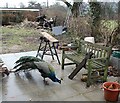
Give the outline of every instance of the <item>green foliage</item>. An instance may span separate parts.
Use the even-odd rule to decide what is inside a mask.
[[[91,12],[91,16],[93,20],[93,26],[97,26],[95,25],[98,24],[99,21],[101,16],[100,13],[101,15],[101,6],[99,2],[89,2]]]
[[[119,35],[120,33],[119,25],[118,25],[117,21],[113,20],[102,20],[100,26],[100,31],[102,35],[101,41],[104,41],[105,45],[110,46],[114,46],[118,45],[118,41],[120,41]]]
[[[107,28],[111,33],[118,25],[118,23],[114,20],[105,20],[107,21],[103,20],[102,19],[101,23],[104,28]]]
[[[91,29],[92,30],[91,35],[92,36],[96,39],[94,40],[98,42],[99,41],[98,38],[100,35],[99,29],[101,16],[101,6],[99,2],[89,2],[90,8],[90,15],[92,20]]]

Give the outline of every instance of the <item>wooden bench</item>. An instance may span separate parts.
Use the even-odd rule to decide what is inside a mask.
[[[86,53],[92,52],[93,54],[91,58],[89,60],[88,58],[85,66],[84,66],[85,68],[85,70],[86,68],[88,72],[87,73],[87,85],[85,86],[89,87],[93,82],[94,81],[96,81],[96,78],[99,79],[97,77],[101,77],[99,78],[100,79],[104,82],[107,81],[107,73],[108,65],[110,57],[111,51],[111,47],[107,47],[95,44],[92,44],[92,43],[81,40],[80,42],[79,40],[79,45],[77,50],[72,52],[68,52],[68,51],[66,52],[63,48],[62,51],[62,70],[64,70],[64,66],[75,64],[76,64],[76,68],[77,70],[77,66],[81,66],[79,64],[82,62],[85,57]],[[98,72],[102,71],[103,72],[102,76],[98,76],[96,77],[91,74],[93,74],[93,71],[97,71]],[[72,61],[73,62],[67,63],[69,62],[65,63],[65,60],[66,58]]]

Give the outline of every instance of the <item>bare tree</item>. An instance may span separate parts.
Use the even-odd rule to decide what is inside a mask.
[[[38,8],[36,9],[41,8],[41,5],[35,1],[32,1],[32,0],[28,2],[28,8]]]
[[[72,5],[68,2],[65,0],[60,0],[63,1],[67,6],[68,7],[70,8],[73,15],[73,17],[78,17],[80,14],[79,8],[82,3],[82,0],[81,0],[78,2],[73,1],[73,5]]]
[[[91,29],[92,31],[91,36],[95,37],[95,39],[99,37],[97,36],[100,36],[99,27],[100,29],[101,15],[101,7],[100,2],[89,2],[90,8],[90,14],[92,21]]]
[[[25,8],[25,6],[21,1],[19,5],[20,5],[20,8]]]

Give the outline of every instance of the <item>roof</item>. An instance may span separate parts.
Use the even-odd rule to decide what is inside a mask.
[[[23,9],[19,8],[0,8],[0,10],[4,11],[8,11],[6,10],[10,11],[14,10],[27,11],[39,11],[39,9],[31,9],[27,8]]]

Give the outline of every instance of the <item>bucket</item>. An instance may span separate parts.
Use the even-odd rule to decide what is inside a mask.
[[[103,82],[104,93],[104,97],[106,101],[114,102],[118,101],[118,98],[120,90],[120,84],[116,82],[105,82],[104,84]]]

